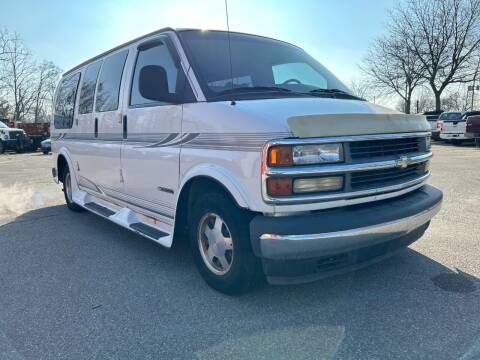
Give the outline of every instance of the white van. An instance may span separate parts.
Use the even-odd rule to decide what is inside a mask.
[[[245,292],[263,278],[274,284],[305,282],[336,273],[351,270],[380,259],[410,244],[422,236],[441,204],[442,192],[425,183],[429,176],[430,128],[424,116],[410,116],[372,104],[356,97],[330,72],[300,48],[278,40],[246,34],[211,31],[163,29],[122,45],[85,62],[64,74],[57,90],[52,128],[53,174],[55,181],[63,183],[67,206],[74,211],[86,209],[167,247],[188,237],[199,272],[213,288],[228,293]]]

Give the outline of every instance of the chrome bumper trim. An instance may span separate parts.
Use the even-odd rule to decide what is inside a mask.
[[[342,193],[322,195],[299,195],[280,198],[275,198],[272,202],[278,205],[297,204],[308,203],[322,201],[331,201],[347,199],[351,199],[369,196],[398,191],[405,189],[412,188],[409,190],[414,190],[423,185],[430,176],[430,171],[424,175],[416,179],[399,184],[390,186],[346,193]]]
[[[364,163],[350,164],[322,165],[304,167],[274,168],[269,168],[266,173],[267,176],[302,176],[330,174],[345,173],[387,169],[400,167],[400,160],[388,160],[383,161]],[[403,160],[403,166],[411,165],[427,161],[433,156],[432,151],[424,154],[405,157]]]
[[[423,225],[432,219],[439,211],[441,207],[441,201],[430,208],[418,214],[408,217],[385,223],[361,228],[335,232],[315,234],[291,235],[263,234],[259,238],[264,241],[292,241],[292,246],[296,246],[294,242],[303,241],[320,241],[328,239],[339,241],[351,240],[358,241],[378,239],[398,237],[407,234]]]

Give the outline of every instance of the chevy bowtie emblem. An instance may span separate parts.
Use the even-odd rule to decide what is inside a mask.
[[[409,163],[408,158],[405,156],[403,156],[399,158],[396,163],[396,167],[403,169],[407,167]]]

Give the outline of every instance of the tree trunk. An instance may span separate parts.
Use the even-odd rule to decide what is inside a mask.
[[[410,114],[411,112],[411,98],[409,98],[405,100],[405,107],[404,109],[406,114]]]
[[[441,111],[441,91],[436,91],[434,90],[435,99],[435,103],[436,111]]]

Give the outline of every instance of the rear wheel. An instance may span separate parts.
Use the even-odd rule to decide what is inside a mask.
[[[247,291],[258,285],[261,279],[261,267],[260,260],[254,256],[250,245],[249,228],[249,221],[251,217],[246,211],[237,208],[227,196],[220,192],[210,192],[202,195],[194,202],[190,218],[190,243],[195,263],[201,275],[210,286],[219,291],[228,294],[239,294]]]
[[[62,177],[63,181],[63,190],[67,206],[70,210],[77,212],[80,212],[85,211],[83,208],[73,202],[72,178],[68,167],[69,166],[66,166]]]

